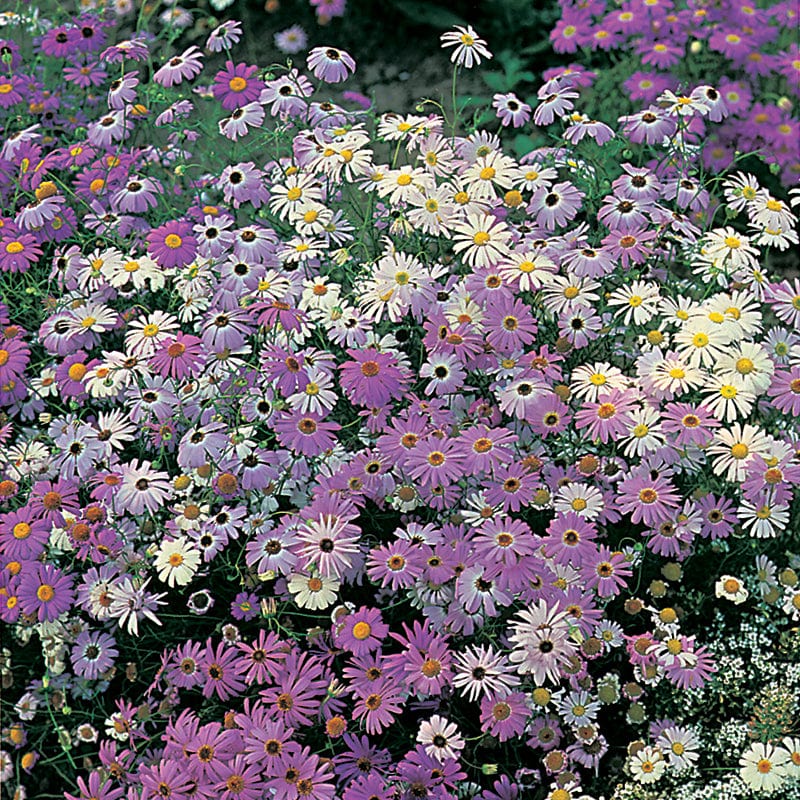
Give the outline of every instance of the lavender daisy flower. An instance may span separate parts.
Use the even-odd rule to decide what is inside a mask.
[[[164,193],[162,185],[156,180],[146,177],[132,176],[125,186],[114,194],[111,198],[111,205],[116,212],[141,214],[150,209],[155,208],[158,202],[158,196]]]
[[[228,20],[220,25],[211,32],[206,42],[206,47],[210,52],[215,53],[221,52],[232,47],[240,41],[242,32],[241,22],[234,20]]]
[[[492,104],[502,125],[506,127],[510,125],[516,128],[525,125],[530,118],[531,112],[531,106],[519,100],[513,92],[505,94],[494,94]]]
[[[77,675],[91,680],[95,680],[112,667],[118,652],[115,646],[116,642],[113,637],[100,631],[83,631],[77,638],[71,652],[73,667]]]
[[[153,80],[160,85],[168,88],[179,84],[186,80],[193,80],[203,70],[202,53],[196,46],[192,45],[179,56],[174,56],[153,74]]]
[[[356,64],[353,58],[345,51],[336,48],[323,46],[314,48],[310,51],[307,61],[308,68],[312,71],[317,79],[330,83],[337,83],[343,81],[355,71]]]
[[[288,28],[278,32],[274,36],[274,42],[276,47],[282,52],[290,55],[303,51],[307,45],[307,35],[303,28],[299,25],[293,25]]]
[[[120,469],[122,480],[119,490],[116,496],[118,502],[127,512],[135,516],[147,511],[153,513],[160,509],[172,495],[173,489],[170,483],[168,473],[154,470],[150,461],[132,462],[122,465]]]

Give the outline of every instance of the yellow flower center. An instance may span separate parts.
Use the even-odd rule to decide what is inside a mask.
[[[142,335],[146,338],[153,338],[158,334],[160,330],[158,325],[153,323],[149,323],[144,326],[142,330]]]
[[[52,600],[55,596],[55,592],[52,586],[47,584],[43,584],[38,588],[37,593],[37,598],[42,602],[48,602]]]
[[[24,251],[24,246],[21,242],[17,241],[12,241],[6,245],[6,252],[10,254],[18,254]]]
[[[481,180],[490,181],[495,177],[496,173],[495,169],[487,166],[480,171],[479,176]]]
[[[747,445],[740,442],[733,445],[730,450],[732,457],[738,460],[741,460],[747,457],[749,453],[749,449]]]
[[[247,86],[247,82],[243,77],[236,76],[229,81],[229,88],[234,92],[240,92],[244,90]]]
[[[473,235],[473,243],[478,246],[483,246],[487,244],[490,240],[490,236],[487,232],[483,231],[479,231]]]
[[[396,183],[401,186],[408,186],[412,181],[411,175],[405,173],[401,173],[403,174],[398,175]]]
[[[360,641],[367,639],[371,633],[371,627],[366,621],[359,621],[354,626],[352,632],[354,638]]]
[[[19,522],[14,526],[13,531],[13,535],[15,539],[19,540],[26,539],[31,533],[31,527],[28,523],[24,522]]]
[[[289,201],[295,201],[299,199],[302,195],[302,189],[298,187],[291,187],[287,192],[286,196]]]
[[[74,363],[68,370],[68,375],[70,379],[77,382],[82,380],[88,370],[88,368],[82,363]]]
[[[550,691],[545,688],[540,687],[533,690],[532,696],[534,703],[541,706],[547,705],[550,701],[552,696]]]
[[[180,236],[176,234],[168,234],[165,239],[164,242],[167,247],[171,249],[178,249],[182,244],[182,240]]]
[[[177,567],[184,563],[184,558],[181,553],[175,552],[177,553],[172,553],[169,557],[169,563],[171,567]]]

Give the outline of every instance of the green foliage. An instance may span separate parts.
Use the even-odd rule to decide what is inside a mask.
[[[432,3],[413,0],[395,0],[392,4],[396,9],[415,23],[443,30],[450,28],[456,25],[468,25],[467,21],[446,7]]]

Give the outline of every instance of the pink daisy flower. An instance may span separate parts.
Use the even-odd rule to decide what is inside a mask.
[[[618,490],[618,508],[622,513],[630,514],[634,524],[643,523],[648,526],[657,526],[671,515],[674,509],[678,508],[679,495],[668,478],[650,472],[641,468],[619,482]]]
[[[160,342],[158,350],[150,357],[148,364],[156,373],[165,378],[172,378],[180,382],[195,375],[204,363],[204,352],[201,340],[195,336],[178,332],[174,337],[170,336]]]
[[[297,411],[291,414],[283,414],[274,421],[273,426],[276,434],[282,446],[287,447],[297,453],[307,456],[315,456],[333,448],[336,443],[335,431],[340,430],[341,426],[334,422],[326,422],[324,417],[317,414]]]

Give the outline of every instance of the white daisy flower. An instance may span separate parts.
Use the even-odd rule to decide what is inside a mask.
[[[759,742],[753,742],[750,747],[740,758],[740,776],[748,787],[756,791],[765,791],[770,792],[782,786],[788,773],[785,765],[789,759],[788,753],[781,748],[777,748],[771,744],[766,744]]]

